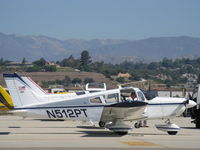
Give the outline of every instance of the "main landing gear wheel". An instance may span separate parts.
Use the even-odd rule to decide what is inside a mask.
[[[141,127],[141,123],[137,122],[134,124],[135,129],[136,128],[140,128]]]
[[[105,127],[105,122],[101,121],[99,123],[100,128],[101,127]]]
[[[177,131],[168,131],[167,133],[170,135],[176,135],[177,133]]]
[[[127,132],[114,132],[117,133],[119,135],[125,135],[129,133]]]

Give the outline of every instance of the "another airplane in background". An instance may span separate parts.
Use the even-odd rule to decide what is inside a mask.
[[[10,96],[6,90],[1,86],[0,87],[0,113],[8,111],[13,109],[14,107],[12,100]]]
[[[132,121],[154,119],[166,119],[168,120],[167,124],[161,125],[155,125],[159,129],[168,132],[168,134],[176,134],[180,129],[178,126],[170,122],[169,118],[181,115],[186,109],[192,107],[196,105],[196,103],[190,100],[183,98],[161,98],[157,97],[151,100],[147,101],[144,95],[140,89],[131,87],[108,90],[98,92],[94,93],[88,93],[81,95],[75,95],[67,96],[64,94],[47,94],[35,84],[26,78],[24,78],[15,73],[13,74],[5,74],[3,75],[10,93],[13,100],[14,105],[14,109],[12,112],[18,115],[24,116],[35,117],[43,119],[58,119],[71,120],[94,121],[98,121],[100,126],[104,127],[117,133],[121,135],[127,134],[130,129],[131,131],[132,127],[124,122],[128,121]],[[130,93],[135,92],[138,100],[131,100]]]

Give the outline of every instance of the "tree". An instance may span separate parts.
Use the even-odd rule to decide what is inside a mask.
[[[173,67],[173,63],[172,60],[165,57],[165,59],[164,57],[161,63],[162,65],[163,66],[167,68],[172,68]]]
[[[31,67],[26,68],[26,70],[24,71],[29,72],[37,72],[41,70],[41,68],[37,66],[35,66]]]
[[[84,84],[90,83],[94,82],[94,79],[92,78],[85,78],[84,80]]]
[[[72,81],[73,84],[79,84],[83,81],[79,78],[74,78]]]
[[[41,81],[41,87],[44,88],[48,88],[49,86],[48,82],[44,81]]]
[[[60,66],[66,67],[66,66],[74,68],[78,68],[80,63],[80,60],[79,59],[75,59],[71,54],[69,57],[64,59],[60,62],[58,62],[56,63],[61,65]]]
[[[110,72],[106,70],[103,72],[103,73],[106,78],[111,78]]]
[[[146,67],[151,70],[155,70],[159,67],[158,63],[154,62],[151,63]]]
[[[71,84],[71,80],[69,76],[66,75],[64,79],[63,80],[63,85],[65,86],[69,86],[67,85]]]
[[[40,60],[34,61],[33,64],[38,66],[42,67],[46,65],[46,60],[44,58],[40,58]]]
[[[122,77],[120,77],[115,80],[120,83],[124,83],[125,81],[126,80]]]
[[[200,74],[198,74],[197,83],[198,84],[200,84]]]
[[[88,66],[92,61],[91,62],[91,57],[89,56],[89,52],[86,50],[85,50],[81,53],[80,66],[80,70],[85,71],[89,71],[89,66]]]
[[[50,65],[52,66],[48,65],[44,67],[45,71],[48,72],[56,72],[56,66],[54,65]]]
[[[25,58],[26,57],[23,57],[22,64],[25,64],[27,62]]]
[[[4,64],[3,58],[1,58],[0,61],[0,66]]]
[[[169,88],[174,85],[174,82],[171,80],[168,79],[164,80],[164,82],[168,88]]]
[[[131,77],[129,77],[129,80],[136,81],[140,81],[140,76],[139,75],[135,73],[134,75],[132,72]]]

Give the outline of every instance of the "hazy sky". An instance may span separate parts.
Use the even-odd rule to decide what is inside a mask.
[[[189,36],[200,37],[200,0],[0,0],[0,32],[8,34],[37,35],[44,35],[61,39],[77,38],[82,39],[129,39],[131,40],[149,38],[147,37],[178,36],[187,35]]]

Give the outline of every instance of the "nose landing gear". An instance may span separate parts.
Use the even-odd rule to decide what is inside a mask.
[[[171,123],[169,119],[166,121],[166,124],[161,124],[155,125],[157,129],[168,133],[170,135],[176,135],[180,129],[180,127],[175,124]]]

